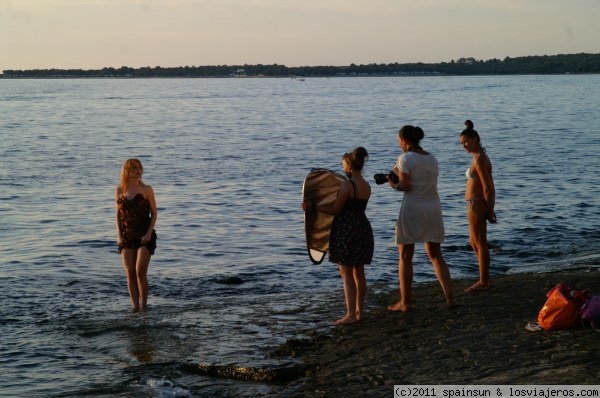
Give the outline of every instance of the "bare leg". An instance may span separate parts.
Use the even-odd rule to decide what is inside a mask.
[[[487,224],[485,215],[488,211],[484,201],[478,200],[471,205],[468,210],[468,214],[470,233],[470,244],[477,257],[478,261],[480,277],[479,281],[474,284],[465,290],[466,292],[485,291],[491,289],[490,275],[489,277],[490,259],[489,248],[487,240]]]
[[[345,316],[339,319],[334,322],[335,325],[346,325],[354,323],[357,321],[356,316],[356,306],[357,290],[354,282],[353,273],[352,267],[345,266],[339,263],[339,271],[343,282],[346,305],[347,311]]]
[[[456,305],[453,294],[452,287],[451,277],[448,266],[443,257],[441,250],[441,246],[439,243],[427,242],[425,244],[426,251],[434,268],[435,273],[442,288],[446,301],[448,307],[451,308]]]
[[[137,255],[137,251],[133,249],[126,249],[126,248],[122,250],[122,259],[126,274],[127,280],[128,289],[131,301],[132,306],[132,310],[135,312],[139,311],[140,308],[139,295],[140,297],[139,290],[137,279],[136,266]]]
[[[151,256],[148,250],[144,245],[138,249],[136,268],[137,282],[140,299],[140,309],[143,311],[147,310],[148,288],[147,272]]]
[[[412,292],[413,266],[414,244],[399,244],[399,265],[398,269],[400,293],[400,300],[395,304],[388,306],[389,311],[394,311],[407,312],[411,310]]]
[[[356,288],[357,293],[356,300],[356,310],[355,314],[357,321],[362,320],[362,312],[364,305],[367,287],[366,280],[364,273],[364,266],[353,266],[353,277]]]

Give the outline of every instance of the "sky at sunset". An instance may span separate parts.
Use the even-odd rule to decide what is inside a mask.
[[[61,68],[90,69],[126,66],[135,67],[264,64],[282,64],[288,66],[344,65],[377,63],[444,62],[469,57],[483,60],[518,56],[586,53],[600,53],[600,0],[0,0],[0,70]]]

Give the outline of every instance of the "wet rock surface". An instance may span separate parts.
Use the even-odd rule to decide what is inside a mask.
[[[492,290],[486,292],[462,293],[474,281],[454,281],[454,287],[458,308],[446,309],[439,284],[435,283],[415,286],[413,310],[407,314],[390,312],[385,308],[397,299],[397,292],[375,294],[368,298],[373,307],[360,324],[336,328],[329,334],[313,337],[309,343],[297,344],[295,355],[300,355],[306,365],[305,376],[287,384],[278,396],[321,397],[393,397],[393,386],[401,384],[459,384],[597,384],[600,379],[600,336],[595,329],[585,328],[532,332],[525,329],[526,323],[537,321],[537,316],[546,299],[545,293],[561,281],[576,289],[589,289],[591,293],[600,293],[600,275],[596,272],[555,273],[510,275],[492,278]]]

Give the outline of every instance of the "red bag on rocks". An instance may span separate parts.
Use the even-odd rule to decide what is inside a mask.
[[[538,317],[538,322],[541,328],[545,330],[552,330],[569,328],[577,326],[581,326],[581,313],[582,307],[590,297],[588,291],[579,291],[572,289],[561,282],[546,294],[547,298],[546,302],[540,311]]]

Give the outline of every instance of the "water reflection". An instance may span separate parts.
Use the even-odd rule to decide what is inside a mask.
[[[127,339],[129,340],[128,349],[131,356],[141,363],[145,364],[153,362],[157,345],[156,339],[146,325],[139,326],[141,327],[131,329],[126,332]]]

